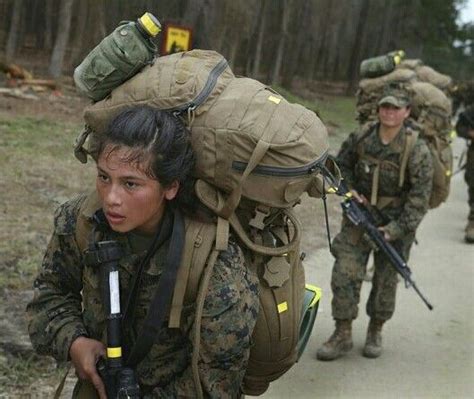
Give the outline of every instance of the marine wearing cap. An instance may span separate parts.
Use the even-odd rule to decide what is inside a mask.
[[[410,94],[405,90],[397,88],[397,89],[393,88],[389,88],[384,91],[384,93],[381,98],[378,102],[378,106],[389,104],[394,106],[398,108],[408,107],[411,103]]]

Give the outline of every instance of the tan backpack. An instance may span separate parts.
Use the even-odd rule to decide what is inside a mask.
[[[416,59],[408,59],[403,61],[397,65],[396,69],[409,69],[414,71],[419,81],[424,82],[430,83],[435,86],[446,94],[449,92],[449,89],[453,83],[453,81],[451,77],[447,75],[443,74],[428,66],[423,64],[422,60]]]
[[[258,395],[264,393],[270,382],[282,375],[296,362],[305,282],[300,250],[301,226],[292,209],[304,192],[317,197],[321,188],[320,167],[325,164],[328,151],[327,133],[323,124],[314,113],[299,105],[289,103],[270,88],[252,79],[235,77],[222,56],[212,51],[195,50],[159,58],[151,65],[117,88],[105,99],[86,108],[84,115],[86,129],[78,139],[75,151],[78,158],[85,163],[88,154],[95,154],[94,137],[103,133],[114,116],[127,107],[138,104],[145,104],[174,112],[184,118],[191,131],[191,139],[197,157],[196,176],[196,192],[201,201],[218,216],[217,220],[215,249],[225,251],[230,227],[243,243],[247,262],[259,276],[261,309],[253,335],[253,345],[243,387],[244,394]],[[199,292],[205,293],[205,285],[211,272],[208,267],[202,276],[181,277],[186,293],[202,281]],[[206,296],[198,294],[195,330],[195,337],[199,338],[199,310]],[[197,352],[192,355],[197,394],[201,393],[197,373]],[[179,323],[179,312],[172,315],[175,328]]]

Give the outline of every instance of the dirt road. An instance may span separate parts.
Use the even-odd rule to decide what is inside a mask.
[[[332,333],[330,277],[333,259],[326,248],[307,255],[307,280],[315,282],[323,289],[323,298],[313,333],[305,353],[299,363],[283,377],[272,385],[265,398],[457,398],[474,398],[474,245],[465,244],[463,240],[467,211],[467,189],[461,173],[453,177],[450,199],[439,208],[428,213],[418,232],[419,245],[414,247],[409,263],[418,286],[434,306],[434,310],[430,312],[412,289],[405,289],[403,283],[399,285],[396,314],[384,327],[384,352],[379,359],[367,359],[361,356],[368,319],[365,313],[365,306],[371,283],[364,283],[358,319],[354,323],[354,348],[347,356],[332,362],[321,362],[315,359],[316,350]],[[458,151],[463,142],[455,142]]]

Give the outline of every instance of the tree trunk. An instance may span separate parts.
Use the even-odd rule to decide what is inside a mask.
[[[266,17],[267,19],[266,10],[266,4],[267,4],[266,0],[262,0],[261,9],[260,8],[259,19],[260,21],[255,50],[255,54],[254,59],[251,75],[254,79],[258,79],[260,71],[260,67],[262,56],[263,46],[263,42],[266,24]]]
[[[86,44],[84,38],[84,32],[86,31],[89,12],[89,2],[82,1],[75,5],[78,5],[77,10],[77,15],[76,24],[73,35],[72,42],[72,50],[70,59],[71,59],[73,66],[77,66],[82,60],[84,54],[84,48]]]
[[[297,16],[296,19],[299,23],[295,32],[293,33],[285,63],[285,67],[283,69],[282,85],[286,88],[291,89],[292,83],[299,64],[302,60],[302,51],[304,46],[308,46],[309,39],[308,34],[311,27],[309,21],[311,13],[311,2],[304,0],[297,4],[295,4],[295,12]]]
[[[292,0],[282,0],[282,7],[281,28],[275,61],[271,79],[271,84],[275,85],[279,83],[280,73],[285,47],[288,35],[288,26],[290,18],[291,10]]]
[[[363,0],[358,20],[357,28],[355,38],[355,42],[352,49],[347,76],[348,83],[347,94],[349,95],[353,93],[357,82],[358,70],[359,68],[360,54],[362,46],[362,40],[365,26],[367,22],[367,18],[369,9],[370,0]]]
[[[65,52],[69,37],[72,12],[73,0],[62,0],[60,6],[59,17],[58,30],[49,67],[49,73],[54,79],[61,75]]]
[[[21,28],[21,21],[23,6],[23,0],[15,0],[13,7],[11,23],[7,43],[5,53],[5,57],[7,62],[11,61],[14,57],[18,46],[19,36]]]
[[[50,50],[53,46],[53,27],[52,25],[54,8],[53,5],[53,0],[45,0],[45,21],[44,44],[44,48]]]

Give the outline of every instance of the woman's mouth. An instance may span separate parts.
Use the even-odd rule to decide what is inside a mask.
[[[110,224],[119,224],[125,220],[125,216],[122,215],[117,213],[111,212],[107,212],[106,215],[106,217]]]

